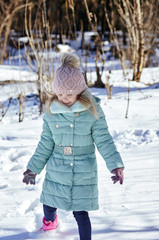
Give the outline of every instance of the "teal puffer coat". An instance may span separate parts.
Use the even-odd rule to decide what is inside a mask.
[[[80,103],[77,101],[69,108],[62,104],[60,104],[54,100],[50,107],[51,114],[46,112],[44,115],[43,131],[38,145],[34,153],[27,166],[27,168],[38,174],[39,174],[46,165],[46,173],[42,191],[40,201],[46,205],[69,211],[82,211],[97,210],[98,206],[97,165],[95,153],[94,142],[105,161],[108,168],[111,171],[116,168],[124,168],[123,163],[119,154],[117,151],[112,138],[109,133],[104,114],[98,102],[97,98],[93,97],[95,103],[97,108],[98,118],[97,118]]]

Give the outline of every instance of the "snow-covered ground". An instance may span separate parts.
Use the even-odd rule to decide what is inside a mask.
[[[122,186],[118,184],[113,185],[110,178],[111,174],[109,173],[101,156],[97,153],[99,176],[99,197],[100,209],[90,213],[93,235],[92,240],[99,240],[158,240],[159,238],[159,136],[159,83],[152,86],[146,86],[143,82],[152,84],[158,81],[159,69],[148,69],[142,77],[142,83],[131,83],[130,104],[127,120],[125,117],[127,102],[127,83],[122,80],[120,71],[114,71],[111,76],[113,84],[113,92],[112,99],[107,100],[105,89],[92,88],[91,91],[102,99],[101,104],[106,115],[110,131],[112,135],[125,164],[125,180]],[[32,105],[27,107],[28,114],[35,116],[35,119],[25,116],[23,123],[11,122],[4,119],[0,125],[0,217],[0,239],[6,240],[55,239],[75,240],[79,239],[75,221],[71,213],[60,210],[58,211],[60,222],[58,229],[56,231],[38,235],[35,231],[41,227],[43,214],[42,205],[39,201],[39,197],[44,176],[45,170],[41,175],[37,176],[37,181],[35,186],[27,186],[22,183],[23,173],[25,171],[27,162],[33,153],[40,136],[42,125],[42,116],[37,118]],[[11,91],[6,87],[6,92],[1,90],[1,101],[5,101],[5,96]],[[1,68],[1,75],[5,75]]]

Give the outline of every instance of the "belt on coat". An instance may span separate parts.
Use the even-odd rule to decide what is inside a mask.
[[[65,155],[78,155],[87,154],[91,153],[95,151],[95,146],[93,145],[86,146],[80,147],[76,147],[68,146],[70,147],[64,146],[60,146],[55,144],[54,148],[54,152],[59,153]]]

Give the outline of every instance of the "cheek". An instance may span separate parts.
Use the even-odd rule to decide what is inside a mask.
[[[57,99],[62,99],[64,96],[60,94],[61,95],[56,96],[59,98]]]
[[[72,97],[72,100],[70,101],[75,102],[76,101],[76,97]]]

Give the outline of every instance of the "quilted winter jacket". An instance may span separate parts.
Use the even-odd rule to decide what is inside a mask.
[[[46,112],[43,118],[43,129],[39,143],[27,166],[27,168],[38,174],[41,172],[46,164],[46,173],[42,191],[40,201],[46,205],[57,208],[69,211],[82,211],[97,210],[98,208],[97,164],[96,160],[94,144],[96,145],[100,153],[105,161],[108,168],[111,171],[116,168],[123,168],[124,166],[119,153],[118,153],[108,129],[104,114],[99,104],[99,99],[93,97],[94,102],[95,102],[98,114],[98,119],[80,103],[77,100],[71,107],[67,107],[61,103],[61,104],[54,100],[51,104],[50,108],[51,114]]]

